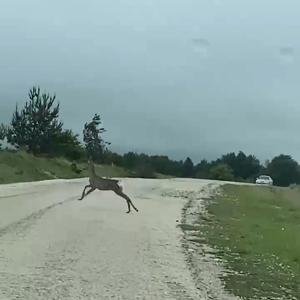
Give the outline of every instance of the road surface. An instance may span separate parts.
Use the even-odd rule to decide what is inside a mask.
[[[167,196],[173,190],[200,190],[207,185],[208,181],[175,179],[161,180],[124,179],[125,191],[131,198],[140,211],[126,214],[126,202],[111,192],[96,191],[82,201],[77,201],[87,180],[62,180],[4,185],[0,186],[0,299],[114,299],[208,299],[207,294],[197,288],[190,269],[181,242],[184,234],[177,225],[181,218],[183,206],[187,203],[187,198]]]

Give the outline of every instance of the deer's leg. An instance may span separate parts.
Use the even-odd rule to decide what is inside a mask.
[[[115,193],[126,200],[128,206],[128,210],[127,213],[130,213],[131,210],[130,205],[138,212],[138,210],[133,204],[130,198],[124,193],[120,190],[113,191],[115,192]]]
[[[130,213],[131,211],[130,204],[128,200],[126,200],[126,201],[128,207],[128,211],[125,213]]]
[[[90,185],[86,185],[84,188],[81,198],[77,200],[81,200],[86,196],[85,193],[86,189],[92,186]]]
[[[134,210],[138,212],[138,210],[134,205],[129,197],[122,191],[121,190],[121,195],[122,193],[123,197],[125,197],[125,198],[134,209]]]
[[[130,199],[129,198],[129,202],[132,207],[133,207],[136,212],[140,211],[134,206],[134,205]]]
[[[92,192],[96,190],[96,188],[91,188],[85,195],[85,197]]]
[[[129,197],[124,194],[123,194],[121,190],[114,190],[115,193],[119,196],[125,199],[128,207],[128,211],[125,213],[130,213],[131,210],[129,200],[130,200]]]

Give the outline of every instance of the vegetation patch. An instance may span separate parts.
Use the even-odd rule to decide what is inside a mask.
[[[223,260],[230,271],[223,276],[227,290],[244,299],[299,299],[300,289],[300,190],[296,188],[283,188],[252,186],[240,186],[226,185],[223,189],[223,195],[217,196],[215,201],[209,203],[207,208],[210,220],[201,219],[201,236],[216,252],[217,257]]]
[[[61,178],[62,179],[70,179],[75,178],[88,177],[89,173],[88,168],[86,163],[72,163],[64,158],[56,158],[38,157],[28,153],[20,151],[16,152],[8,151],[0,151],[0,184],[8,183],[21,182],[35,181],[53,179]],[[100,176],[107,177],[125,177],[129,176],[129,172],[126,170],[120,167],[105,165],[96,165],[96,171]]]

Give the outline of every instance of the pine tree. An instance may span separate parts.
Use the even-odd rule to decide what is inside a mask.
[[[99,126],[103,123],[102,122],[99,114],[95,114],[91,122],[87,123],[85,123],[83,133],[84,138],[83,139],[85,144],[86,152],[87,155],[89,159],[91,159],[96,162],[103,162],[104,157],[104,153],[106,149],[106,145],[108,145],[111,143],[105,142],[102,138],[102,134],[107,131],[102,127]]]
[[[52,96],[46,93],[41,93],[40,88],[33,87],[28,94],[29,99],[23,108],[19,110],[17,106],[12,118],[11,124],[8,129],[7,134],[7,141],[18,148],[24,148],[30,152],[37,154],[40,153],[48,153],[52,148],[54,139],[57,135],[61,134],[63,123],[59,121],[59,104],[55,104],[56,95]]]

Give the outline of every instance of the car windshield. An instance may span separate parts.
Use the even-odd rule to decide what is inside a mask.
[[[260,176],[259,179],[268,180],[271,178],[268,176]]]
[[[0,285],[0,299],[61,299],[65,300],[104,299],[134,300],[141,299],[212,299],[217,300],[300,299],[300,0],[0,0]]]

